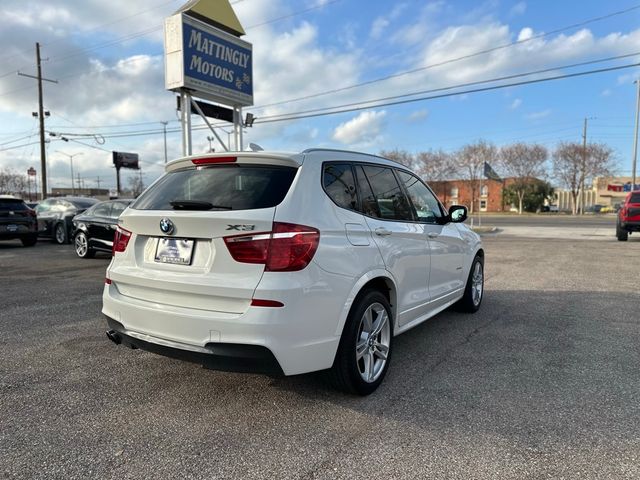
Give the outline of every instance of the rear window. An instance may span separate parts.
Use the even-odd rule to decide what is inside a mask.
[[[273,207],[281,203],[288,191],[298,169],[290,167],[252,165],[239,165],[220,165],[175,171],[166,175],[139,197],[131,208],[143,210],[168,210],[173,209],[171,202],[181,201],[206,202],[212,205],[213,209],[238,210],[247,210]]]
[[[16,211],[27,210],[28,206],[21,200],[13,199],[0,199],[0,210],[5,211]]]
[[[71,203],[71,204],[80,209],[86,209],[96,204],[98,200],[92,199],[77,199],[79,200],[73,199],[75,200],[67,200],[67,202]]]

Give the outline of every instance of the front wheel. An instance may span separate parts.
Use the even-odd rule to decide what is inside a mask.
[[[382,382],[388,369],[391,355],[392,334],[393,330],[391,308],[386,297],[380,291],[368,291],[359,298],[352,308],[347,319],[333,366],[329,372],[329,377],[332,383],[340,390],[361,395],[367,395],[375,391]]]
[[[81,258],[91,258],[96,254],[89,246],[87,237],[84,232],[78,232],[75,237],[74,242],[76,254]]]
[[[476,256],[473,261],[467,281],[463,297],[458,303],[459,309],[465,312],[473,313],[479,310],[483,298],[484,290],[484,266],[482,257]]]

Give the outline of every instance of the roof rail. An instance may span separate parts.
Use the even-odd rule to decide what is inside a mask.
[[[395,160],[380,156],[368,153],[349,150],[338,149],[322,148],[310,148],[301,152],[302,154],[306,154],[314,152],[336,152],[352,154],[363,155],[375,158],[382,159],[401,164]]]

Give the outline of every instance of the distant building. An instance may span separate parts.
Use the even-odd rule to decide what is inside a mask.
[[[473,187],[478,188],[482,185],[479,197],[479,207],[481,212],[496,213],[513,211],[517,209],[517,205],[504,205],[503,195],[504,189],[515,183],[516,178],[506,178],[501,181],[483,178],[482,181],[458,180],[452,180],[428,182],[429,185],[447,208],[454,204],[467,206],[472,213],[478,211],[478,192],[475,192],[475,200],[474,195]],[[539,179],[531,179],[535,181]]]
[[[584,202],[586,208],[596,205],[600,205],[614,208],[623,202],[627,194],[632,190],[631,185],[632,177],[598,177],[594,179],[593,184],[585,186]],[[556,190],[556,197],[559,210],[572,211],[572,196],[570,190]],[[636,184],[636,189],[640,189],[640,184]]]

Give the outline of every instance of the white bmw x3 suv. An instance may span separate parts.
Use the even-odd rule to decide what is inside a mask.
[[[479,236],[462,223],[468,215],[465,206],[453,206],[447,212],[427,185],[404,166],[381,157],[345,151],[312,149],[296,154],[245,152],[186,157],[168,163],[165,175],[153,184],[120,216],[103,293],[103,310],[109,325],[108,337],[116,343],[198,363],[212,369],[291,375],[328,369],[328,377],[342,390],[363,395],[373,392],[383,380],[393,352],[393,338],[456,303],[464,310],[475,313],[481,305],[484,282],[484,254]]]

